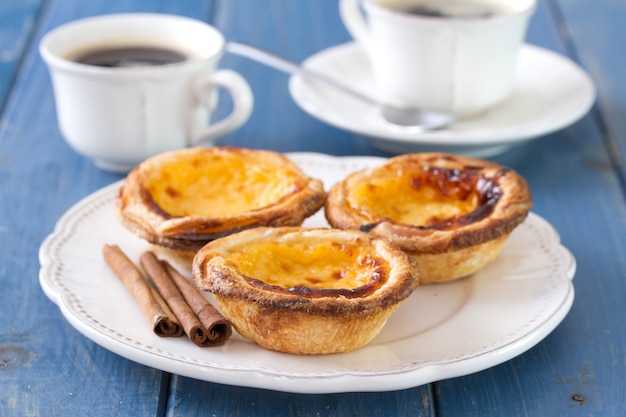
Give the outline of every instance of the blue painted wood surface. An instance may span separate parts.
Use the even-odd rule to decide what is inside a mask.
[[[21,61],[31,39],[41,5],[41,0],[25,0],[20,2],[4,1],[0,2],[0,109],[3,108]]]
[[[520,171],[528,180],[534,194],[534,211],[549,220],[560,232],[563,243],[577,256],[576,299],[569,315],[553,333],[531,350],[506,363],[475,374],[396,392],[302,395],[220,385],[172,375],[128,361],[95,344],[76,332],[38,287],[38,246],[66,209],[88,194],[122,177],[101,171],[71,150],[59,135],[49,77],[37,51],[37,42],[45,32],[62,23],[82,17],[112,12],[153,11],[186,15],[213,23],[231,40],[255,44],[299,62],[324,48],[350,40],[338,17],[335,0],[305,1],[196,0],[190,1],[109,0],[101,2],[75,0],[0,0],[0,252],[0,416],[146,415],[335,416],[358,415],[411,416],[624,416],[626,385],[626,327],[623,318],[626,301],[626,198],[623,157],[626,153],[626,84],[623,80],[626,56],[622,46],[626,40],[626,3],[616,0],[542,0],[529,28],[528,41],[572,57],[592,75],[599,92],[597,104],[589,114],[575,124],[494,159]],[[249,123],[221,140],[223,144],[287,151],[314,151],[340,155],[382,155],[359,136],[333,128],[307,115],[295,105],[287,90],[287,76],[239,57],[225,56],[223,66],[239,70],[251,83],[257,103]]]

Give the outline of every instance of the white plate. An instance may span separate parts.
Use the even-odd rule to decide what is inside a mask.
[[[443,285],[421,286],[392,316],[380,334],[367,346],[351,353],[316,356],[299,356],[268,351],[234,333],[224,346],[216,348],[199,348],[184,338],[168,339],[155,336],[136,303],[102,259],[101,250],[104,243],[117,244],[136,262],[149,245],[121,227],[114,214],[114,202],[120,181],[102,189],[85,198],[65,213],[40,248],[40,284],[49,298],[57,304],[65,317],[79,332],[107,349],[136,362],[169,372],[213,382],[301,393],[318,393],[397,390],[480,371],[515,357],[536,344],[551,332],[565,317],[573,301],[574,291],[571,281],[575,271],[575,260],[568,250],[560,245],[557,233],[545,220],[533,214],[515,230],[499,257],[484,270],[467,279]],[[323,154],[288,154],[308,173],[321,179],[328,186],[353,171],[381,163],[383,159],[368,157],[335,158]],[[320,211],[307,221],[307,225],[327,225]]]
[[[503,103],[486,113],[471,119],[460,121],[444,129],[426,132],[416,132],[396,127],[384,121],[376,109],[320,84],[310,82],[297,75],[290,77],[289,89],[293,99],[300,107],[311,115],[333,126],[368,137],[375,147],[394,153],[429,151],[444,151],[485,157],[503,152],[514,146],[565,127],[576,121],[589,111],[595,99],[595,88],[589,76],[578,66],[567,58],[545,49],[526,44],[520,50],[515,86],[511,96]],[[358,90],[378,96],[369,61],[364,51],[355,43],[347,43],[321,51],[303,62],[306,67],[349,84]]]

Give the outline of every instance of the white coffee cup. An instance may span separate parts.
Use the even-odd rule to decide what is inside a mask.
[[[253,97],[250,87],[243,77],[234,71],[216,68],[224,50],[225,40],[218,30],[203,22],[180,16],[161,14],[131,14],[105,15],[79,20],[57,27],[44,36],[40,43],[40,54],[48,66],[52,81],[60,130],[71,147],[77,152],[91,159],[101,169],[124,173],[141,161],[160,152],[191,146],[213,144],[216,138],[241,126],[248,119],[253,107]],[[153,66],[105,67],[76,62],[76,56],[86,52],[109,48],[127,48],[136,46],[165,48],[185,55],[186,59],[181,62]],[[217,87],[227,90],[232,97],[232,111],[220,121],[211,123],[210,117],[217,104]]]
[[[524,39],[529,19],[536,7],[536,0],[340,0],[340,15],[351,36],[362,46],[369,57],[374,77],[383,100],[397,104],[450,113],[465,117],[477,115],[503,101],[511,93],[514,83],[518,51]]]

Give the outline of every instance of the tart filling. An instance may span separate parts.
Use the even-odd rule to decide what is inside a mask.
[[[471,167],[466,170],[421,166],[410,166],[398,172],[392,165],[377,170],[376,177],[356,184],[347,194],[346,203],[374,228],[377,223],[385,221],[441,230],[447,230],[479,220],[489,215],[502,194],[496,179],[481,175],[481,170]]]
[[[353,298],[370,294],[380,286],[389,274],[389,265],[376,255],[374,248],[361,245],[360,241],[351,242],[321,241],[314,244],[304,239],[298,239],[284,243],[276,240],[270,241],[264,239],[247,243],[239,248],[231,248],[231,252],[225,260],[224,265],[234,269],[251,285],[259,289],[297,295],[307,298],[324,296]]]
[[[298,225],[322,206],[325,199],[325,194],[322,183],[305,175],[298,167],[287,158],[275,152],[245,149],[215,147],[211,148],[194,148],[164,153],[145,161],[130,172],[119,194],[117,205],[118,216],[126,227],[150,242],[173,249],[195,252],[210,240],[251,227],[266,226]]]
[[[338,228],[362,230],[387,239],[409,254],[422,270],[422,283],[446,281],[466,276],[482,268],[493,259],[512,230],[524,220],[532,204],[530,192],[525,181],[513,170],[484,160],[439,153],[427,153],[398,156],[383,165],[355,173],[331,187],[325,209],[326,217],[331,225]]]
[[[363,232],[291,227],[275,228],[256,228],[213,241],[199,251],[193,261],[193,275],[198,287],[213,293],[219,306],[241,335],[269,349],[291,353],[318,354],[350,351],[366,344],[379,332],[389,316],[412,292],[418,286],[418,276],[404,253],[383,240],[373,238]]]

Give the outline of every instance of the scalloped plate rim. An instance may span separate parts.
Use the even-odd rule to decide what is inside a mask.
[[[72,239],[76,239],[74,227],[90,204],[107,206],[123,179],[96,191],[72,206],[58,221],[53,232],[42,242],[39,253],[41,266],[40,275],[40,284],[44,292],[60,309],[66,320],[82,334],[107,349],[133,361],[165,371],[203,380],[226,384],[300,393],[329,393],[363,391],[385,391],[409,388],[447,378],[462,376],[489,368],[519,355],[538,343],[555,329],[568,313],[574,298],[574,288],[571,282],[576,268],[575,258],[560,242],[558,233],[546,220],[533,213],[529,215],[528,221],[545,235],[545,240],[563,261],[564,266],[557,277],[552,277],[564,292],[563,297],[548,307],[552,310],[543,321],[501,344],[494,344],[484,349],[428,361],[413,360],[381,370],[354,369],[340,368],[317,371],[292,371],[281,369],[279,364],[260,365],[244,367],[219,362],[220,353],[206,352],[212,360],[199,360],[174,351],[168,351],[167,342],[157,339],[152,347],[133,339],[133,335],[123,334],[94,321],[89,315],[91,306],[82,306],[80,298],[83,294],[75,294],[68,288],[61,271],[75,260],[54,258],[53,252]],[[304,153],[289,153],[288,157],[301,164],[313,163],[325,166],[334,166],[354,164],[370,166],[385,159],[376,157],[336,157],[324,154]],[[292,355],[266,351],[252,344],[251,349],[258,349],[259,354],[275,359],[283,355],[294,360]],[[387,348],[385,343],[371,347],[371,352]],[[303,356],[294,361],[309,361],[309,357]]]

